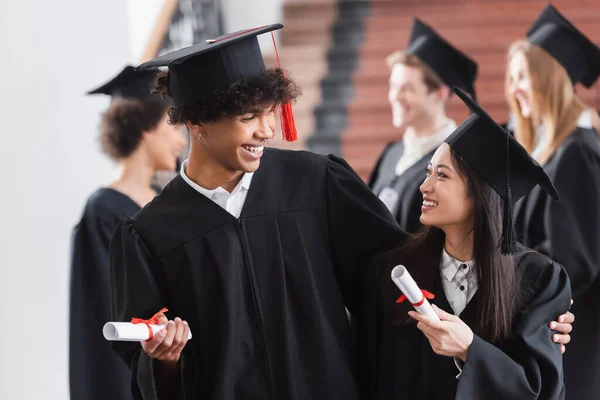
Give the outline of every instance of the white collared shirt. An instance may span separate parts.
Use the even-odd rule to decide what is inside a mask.
[[[468,303],[473,297],[478,287],[477,275],[474,266],[474,261],[463,262],[452,257],[443,249],[440,265],[440,269],[443,287],[445,295],[455,315],[459,316],[466,307]]]
[[[415,136],[412,130],[405,133],[402,139],[403,140],[404,150],[396,166],[395,172],[398,176],[404,173],[409,168],[443,143],[443,142],[457,127],[456,123],[453,119],[448,119],[440,131],[430,136],[420,137]]]
[[[212,190],[206,189],[195,183],[187,176],[185,171],[187,167],[188,161],[187,158],[182,164],[180,173],[185,182],[186,182],[194,189],[220,206],[236,218],[239,218],[248,193],[253,175],[253,173],[245,173],[232,192],[230,193],[221,187]]]
[[[475,269],[474,261],[463,262],[452,257],[443,248],[442,257],[440,263],[440,272],[445,295],[455,315],[460,315],[468,303],[473,297],[478,288],[478,284],[477,275]],[[462,372],[462,368],[464,364],[460,359],[454,357],[454,362],[460,373],[455,377],[459,379]]]

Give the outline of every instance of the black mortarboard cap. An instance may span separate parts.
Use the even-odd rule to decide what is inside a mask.
[[[114,99],[119,98],[144,99],[154,95],[151,92],[154,79],[158,71],[156,68],[141,71],[137,71],[133,66],[126,66],[120,73],[109,81],[97,88],[88,92],[87,94],[105,94],[110,96]]]
[[[476,171],[487,184],[504,199],[504,223],[502,249],[503,254],[509,254],[515,251],[514,229],[512,225],[512,204],[525,195],[534,187],[539,184],[549,195],[558,200],[558,193],[543,169],[513,137],[487,114],[482,108],[458,88],[453,88],[454,93],[469,107],[472,113],[445,141],[468,165]]]
[[[282,24],[273,24],[261,27],[228,34],[172,52],[140,65],[138,69],[154,67],[168,66],[170,78],[169,83],[170,96],[176,106],[193,105],[212,96],[216,90],[226,88],[236,82],[259,75],[265,71],[265,65],[257,37],[258,35],[283,28]]]
[[[413,23],[411,36],[407,53],[414,55],[435,72],[446,85],[450,87],[455,86],[460,88],[468,93],[475,99],[475,94],[474,83],[477,75],[478,67],[477,63],[462,52],[454,47],[429,26],[417,18],[415,18]]]
[[[548,4],[530,27],[527,36],[530,42],[543,48],[565,68],[573,84],[580,82],[587,87],[592,86],[600,72],[600,49],[585,36],[552,5]]]

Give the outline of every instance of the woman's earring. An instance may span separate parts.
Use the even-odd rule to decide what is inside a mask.
[[[199,132],[197,136],[199,140],[200,140],[202,136],[201,132],[200,134]]]

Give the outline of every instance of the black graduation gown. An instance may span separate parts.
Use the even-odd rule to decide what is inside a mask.
[[[418,263],[406,259],[399,250],[395,249],[375,257],[368,270],[363,306],[356,316],[358,329],[357,336],[357,375],[364,399],[374,400],[405,399],[435,400],[450,399],[545,399],[562,399],[564,395],[562,360],[559,346],[551,341],[552,332],[548,327],[549,322],[568,309],[571,295],[569,280],[564,269],[541,254],[530,251],[515,257],[523,285],[529,293],[513,325],[513,337],[498,345],[491,344],[475,334],[460,379],[455,379],[459,372],[452,358],[435,354],[424,334],[416,328],[416,324],[406,313],[413,308],[407,303],[395,303],[401,294],[390,278],[390,270],[397,264],[405,265],[421,288],[431,291],[437,296],[431,301],[445,311],[453,313],[444,293],[439,270],[427,271],[419,270]],[[477,292],[459,317],[475,332],[480,291]]]
[[[351,311],[356,308],[356,290],[372,255],[404,240],[407,234],[400,229],[387,209],[343,160],[304,152],[266,149],[259,168],[255,173],[239,220],[197,191],[178,176],[143,210],[118,228],[111,246],[111,265],[114,311],[117,320],[125,321],[135,317],[147,318],[162,307],[167,307],[171,318],[178,316],[189,322],[193,337],[182,352],[180,384],[165,399],[269,399],[273,400],[340,399],[358,399],[358,394],[353,375],[351,333],[344,305]],[[132,384],[135,399],[156,399],[163,390],[153,378],[154,363],[138,344],[114,342],[114,348],[132,368]]]
[[[597,133],[590,129],[579,128],[561,145],[543,168],[553,182],[560,196],[560,201],[552,200],[537,186],[515,206],[515,220],[518,231],[522,232],[524,243],[564,265],[571,279],[574,302],[571,310],[576,316],[576,321],[573,325],[572,339],[564,356],[565,380],[569,399],[600,399],[600,341],[598,337],[600,329],[600,143]]]
[[[435,152],[435,150],[429,153],[407,169],[403,174],[397,176],[395,172],[396,166],[404,150],[403,141],[389,143],[378,160],[369,180],[369,186],[374,193],[379,196],[382,190],[388,186],[398,193],[398,200],[392,212],[396,220],[400,226],[410,233],[415,233],[423,227],[419,220],[421,213],[421,209],[423,197],[419,189],[425,178],[428,163]]]
[[[111,316],[109,253],[109,243],[120,220],[131,217],[141,209],[136,203],[124,194],[109,188],[101,188],[92,194],[87,202],[81,219],[74,229],[72,240],[71,276],[70,289],[70,341],[69,364],[71,399],[83,400],[94,399],[132,399],[129,385],[129,371],[119,358],[112,352],[110,343],[105,340],[102,334],[102,328]]]

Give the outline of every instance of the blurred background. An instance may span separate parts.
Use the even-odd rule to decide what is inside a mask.
[[[126,63],[136,64],[167,52],[228,32],[281,21],[286,28],[276,34],[282,65],[301,86],[303,94],[294,108],[300,140],[290,145],[276,140],[275,146],[343,155],[365,180],[386,142],[399,139],[402,132],[393,128],[387,97],[389,72],[384,59],[389,53],[406,47],[413,17],[419,17],[479,63],[478,100],[498,121],[505,122],[509,115],[503,92],[507,48],[512,41],[525,36],[528,26],[547,1],[539,0],[257,0],[251,1],[235,0],[0,0],[1,93],[0,98],[0,169],[3,173],[0,200],[0,302],[6,317],[1,327],[0,399],[68,399],[68,304],[70,235],[88,195],[115,175],[115,165],[100,153],[98,139],[99,114],[109,105],[109,98],[84,96],[85,92],[115,75]],[[600,42],[600,0],[562,0],[553,2],[586,36]],[[581,99],[598,110],[600,90],[598,84],[590,90],[577,86]],[[270,37],[264,34],[260,41],[269,67],[278,64]],[[469,114],[460,101],[452,98],[448,115],[459,122]]]

